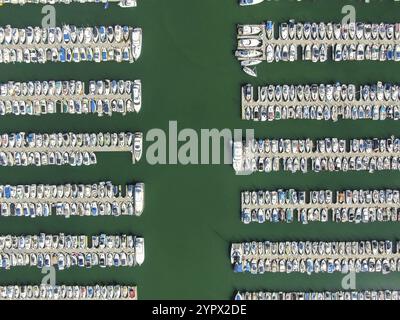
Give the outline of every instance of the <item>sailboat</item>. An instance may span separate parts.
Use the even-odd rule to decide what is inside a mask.
[[[246,66],[244,66],[243,69],[244,72],[249,75],[253,77],[257,77],[257,74],[255,66],[254,68],[253,68]]]

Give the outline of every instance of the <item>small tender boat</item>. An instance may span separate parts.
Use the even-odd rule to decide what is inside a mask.
[[[135,239],[134,248],[135,246],[135,258],[136,262],[139,266],[144,263],[145,257],[145,251],[144,238],[139,238],[139,237]]]

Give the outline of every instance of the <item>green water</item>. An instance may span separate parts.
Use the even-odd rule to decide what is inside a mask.
[[[177,120],[179,128],[238,128],[255,127],[257,136],[288,137],[322,137],[326,136],[349,137],[400,135],[400,126],[394,122],[356,122],[344,121],[337,123],[292,121],[261,124],[240,121],[240,86],[249,81],[254,84],[324,82],[336,81],[357,83],[381,81],[400,82],[400,64],[371,62],[314,64],[300,62],[288,64],[261,65],[258,69],[259,77],[255,82],[243,73],[234,57],[236,23],[256,23],[266,20],[282,21],[286,19],[327,21],[341,19],[341,7],[347,3],[356,5],[359,20],[394,22],[400,20],[400,6],[388,0],[366,5],[357,1],[290,1],[270,2],[251,8],[240,8],[234,0],[140,0],[139,7],[134,9],[122,9],[112,4],[107,11],[100,5],[57,6],[57,24],[69,23],[78,25],[121,24],[140,26],[144,29],[144,46],[141,59],[135,64],[88,64],[0,65],[0,81],[17,80],[82,79],[141,79],[143,83],[143,107],[140,114],[123,117],[116,115],[111,118],[60,115],[38,117],[0,118],[0,131],[103,131],[167,129],[169,120]],[[235,289],[305,290],[340,289],[341,275],[266,275],[257,277],[233,274],[229,260],[229,242],[255,239],[266,240],[360,240],[376,238],[394,240],[400,237],[399,224],[341,225],[266,225],[244,226],[239,220],[240,190],[254,188],[310,188],[400,188],[400,173],[341,173],[299,174],[281,173],[236,177],[230,166],[179,166],[175,165],[151,166],[142,160],[138,165],[131,165],[129,154],[104,154],[98,156],[98,166],[82,168],[61,167],[0,168],[0,183],[57,183],[76,182],[89,183],[107,179],[120,184],[143,180],[146,184],[146,207],[142,218],[72,218],[68,220],[56,217],[32,220],[8,218],[1,219],[0,233],[101,233],[132,233],[145,236],[146,260],[142,267],[127,269],[75,269],[57,273],[57,282],[66,284],[107,283],[138,284],[140,299],[230,299]],[[11,24],[15,26],[39,25],[41,20],[40,6],[15,7],[0,7],[0,25]],[[37,283],[43,278],[39,270],[30,267],[0,272],[0,284]],[[368,275],[357,276],[357,288],[400,288],[400,274],[382,275]]]

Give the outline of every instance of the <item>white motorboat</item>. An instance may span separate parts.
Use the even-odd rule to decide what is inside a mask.
[[[132,55],[134,60],[138,60],[139,56],[140,58],[142,47],[142,29],[140,28],[134,28],[131,35],[132,47]]]
[[[133,156],[135,161],[139,161],[141,158],[143,150],[143,133],[139,132],[136,132],[134,135],[133,148]]]
[[[144,183],[138,183],[135,185],[134,192],[134,200],[135,204],[134,206],[136,215],[139,216],[143,213],[144,205],[144,196],[145,188]]]
[[[141,238],[139,237],[135,239],[134,247],[135,245],[135,258],[136,262],[139,266],[142,265],[145,259],[145,249],[144,238]]]
[[[260,34],[262,30],[260,26],[252,25],[242,25],[238,26],[238,34],[242,36],[245,36],[256,35]]]
[[[260,47],[262,43],[261,40],[257,39],[242,39],[238,40],[238,47],[244,47],[248,48],[248,47],[252,48],[256,47]]]
[[[133,84],[132,90],[132,94],[134,109],[135,112],[140,112],[141,108],[142,101],[141,94],[141,81],[139,80],[135,80]]]
[[[234,170],[238,173],[242,171],[243,152],[243,145],[242,141],[235,141],[233,144],[233,166]]]
[[[124,8],[136,7],[137,5],[137,1],[135,0],[119,0],[121,1],[117,4],[121,7]]]

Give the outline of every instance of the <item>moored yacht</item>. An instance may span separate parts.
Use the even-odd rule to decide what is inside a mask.
[[[136,162],[140,160],[142,155],[143,149],[143,133],[139,132],[137,132],[134,134],[133,147],[133,157]]]
[[[142,48],[142,29],[140,28],[136,28],[132,30],[131,38],[132,46],[132,56],[135,61],[138,60],[141,54]]]
[[[145,259],[145,249],[144,238],[136,237],[134,242],[135,252],[135,260],[136,262],[139,266],[142,265]]]
[[[135,213],[138,217],[139,216],[143,213],[145,197],[145,188],[144,183],[137,183],[134,188],[134,205]]]
[[[142,103],[142,95],[141,91],[142,91],[141,81],[139,80],[135,80],[133,84],[132,89],[133,107],[135,112],[140,112]]]

